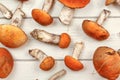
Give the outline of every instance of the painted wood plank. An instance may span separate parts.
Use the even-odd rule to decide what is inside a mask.
[[[120,7],[116,5],[105,6],[105,0],[99,0],[101,1],[97,0],[91,0],[90,4],[88,5],[84,8],[80,9],[76,9],[74,17],[94,17],[98,16],[100,12],[104,9],[107,9],[111,11],[112,12],[111,16],[114,17],[120,17],[120,11],[119,9]],[[41,9],[43,4],[44,0],[30,0],[27,2],[25,2],[22,9],[24,10],[22,11],[26,11],[25,12],[27,16],[27,17],[31,17],[31,12],[33,8],[37,8]],[[0,0],[0,3],[2,3],[8,7],[13,13],[14,11],[18,5],[20,3],[16,0]],[[62,4],[57,0],[56,0],[55,4],[51,12],[49,13],[54,17],[58,17],[58,15],[59,15],[62,8],[63,8],[63,4]],[[0,16],[1,17],[2,17],[1,13]]]
[[[61,71],[59,70],[63,69],[67,70],[67,74],[65,75],[61,78],[59,80],[82,80],[80,79],[85,80],[107,80],[98,75],[99,74],[95,71],[92,61],[82,61],[82,62],[84,65],[84,69],[80,71],[76,72],[78,71],[72,71],[65,66],[63,61],[57,61],[55,66],[52,70],[48,71],[44,71],[40,70],[38,66],[39,66],[39,63],[36,61],[25,61],[27,62],[23,61],[24,62],[20,61],[15,61],[15,65],[13,70],[11,74],[5,79],[1,79],[4,80],[38,80],[36,79],[41,80],[48,80],[49,78],[50,77],[55,73],[58,71]],[[116,79],[119,80],[120,78]]]
[[[118,50],[120,47],[120,29],[119,27],[120,23],[120,18],[109,18],[107,22],[104,25],[105,28],[110,32],[111,36],[107,40],[103,41],[97,41],[89,37],[83,32],[82,27],[81,25],[83,20],[86,19],[95,20],[95,18],[75,18],[70,26],[66,26],[60,23],[58,19],[56,18],[54,18],[54,20],[53,24],[49,25],[48,27],[44,27],[35,22],[33,19],[27,19],[23,20],[25,21],[21,28],[25,31],[28,36],[29,39],[27,43],[19,48],[13,49],[8,48],[8,49],[12,54],[15,59],[33,59],[28,53],[28,50],[34,48],[38,48],[42,50],[48,55],[52,56],[56,59],[64,59],[64,56],[67,55],[72,55],[72,53],[75,41],[76,42],[83,41],[85,44],[85,46],[81,54],[80,59],[92,59],[93,55],[94,52],[97,47],[102,46],[108,46],[114,48],[116,50]],[[38,41],[34,39],[30,36],[30,32],[34,29],[42,29],[47,31],[51,33],[58,34],[62,34],[60,33],[66,32],[70,34],[72,41],[69,47],[65,49],[62,49],[57,46],[51,45],[44,43]],[[10,22],[10,21],[4,19],[0,19],[0,24],[6,24]],[[2,46],[4,47],[1,43],[0,45],[2,48]]]

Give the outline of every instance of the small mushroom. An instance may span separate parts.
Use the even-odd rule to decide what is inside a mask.
[[[39,40],[39,41],[52,44],[59,45],[60,48],[67,48],[69,45],[71,41],[71,40],[70,36],[66,33],[62,33],[61,35],[58,35],[46,32],[47,31],[36,29],[35,29],[30,33],[31,35],[31,36],[37,40]]]
[[[84,20],[82,24],[82,28],[85,33],[89,36],[97,40],[104,40],[108,38],[109,37],[109,33],[105,28],[104,29],[102,25],[110,14],[110,11],[104,9],[101,13],[97,20],[96,21],[96,22],[88,20]]]
[[[11,23],[12,24],[4,24],[0,25],[0,42],[7,47],[12,48],[16,48],[21,46],[25,43],[26,43],[28,39],[27,36],[23,30],[19,28],[21,26],[24,13],[23,12],[20,8],[21,2],[20,4],[17,8],[12,18]]]
[[[8,50],[4,48],[1,47],[0,50],[0,78],[5,78],[9,76],[12,70],[14,65],[14,61],[12,56]]]
[[[66,66],[70,69],[74,71],[78,71],[82,69],[83,69],[84,66],[83,65],[80,61],[79,63],[78,57],[79,58],[81,51],[83,48],[83,44],[84,46],[83,42],[78,42],[80,43],[76,43],[74,48],[72,56],[67,55],[66,57],[65,55],[64,61]]]
[[[111,4],[115,3],[119,5],[120,5],[120,0],[106,0],[105,5],[107,6]]]
[[[65,5],[61,11],[60,15],[59,16],[59,20],[64,24],[69,25],[71,22],[74,14],[74,10],[77,8],[82,8],[86,6],[90,1],[91,0],[58,0],[64,5]]]
[[[49,78],[48,80],[56,80],[61,77],[65,75],[67,71],[64,69],[63,69],[59,71]]]
[[[40,67],[39,65],[40,69],[41,69],[45,71],[47,71],[51,69],[51,67],[52,69],[55,64],[55,61],[53,57],[49,56],[48,56],[42,51],[38,49],[31,49],[30,51],[29,49],[29,54],[40,61]]]
[[[12,15],[12,13],[7,7],[0,3],[0,10],[4,17],[8,19],[11,19]]]
[[[52,6],[53,8],[54,0],[44,0],[44,3],[42,9],[33,9],[32,12],[32,16],[35,21],[44,26],[50,25],[53,21],[53,18],[47,13],[51,10]]]

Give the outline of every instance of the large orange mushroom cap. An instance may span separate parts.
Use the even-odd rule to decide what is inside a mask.
[[[81,68],[82,70],[84,66],[83,65],[83,64],[71,56],[65,56],[65,57],[64,61],[66,66],[72,70],[77,71],[81,70]]]
[[[14,62],[14,61],[11,55],[8,50],[7,50],[4,48],[0,48],[0,78],[6,78],[11,72],[13,68]]]
[[[91,0],[58,0],[66,6],[72,8],[82,8],[86,6],[90,1]]]

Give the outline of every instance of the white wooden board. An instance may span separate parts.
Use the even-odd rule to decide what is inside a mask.
[[[56,0],[56,4],[55,4],[53,9],[50,13],[54,18],[54,22],[50,25],[48,27],[44,27],[35,22],[31,17],[31,11],[33,8],[37,8],[41,9],[44,0],[28,0],[30,1],[24,3],[23,8],[22,8],[25,12],[27,16],[24,20],[24,22],[22,26],[21,27],[26,33],[27,34],[29,39],[27,43],[24,45],[18,48],[13,49],[11,48],[7,48],[11,53],[13,56],[15,60],[15,66],[11,74],[8,78],[1,80],[37,80],[35,79],[42,80],[48,80],[49,77],[56,72],[62,69],[63,68],[67,70],[67,75],[60,79],[63,80],[106,80],[98,75],[95,70],[93,66],[92,61],[93,54],[96,48],[100,46],[108,46],[113,48],[117,51],[120,47],[120,6],[111,5],[106,7],[104,4],[105,2],[105,0],[91,0],[90,4],[84,8],[82,9],[76,9],[73,21],[72,21],[71,25],[68,26],[64,25],[59,21],[58,16],[63,6],[61,3]],[[96,21],[96,18],[103,9],[107,9],[111,11],[112,14],[110,16],[103,26],[109,31],[111,35],[107,40],[103,41],[97,41],[89,37],[83,32],[82,28],[81,24],[82,25],[83,20],[87,19]],[[37,29],[35,28],[45,30],[51,33],[60,34],[64,32],[70,34],[72,41],[69,47],[65,49],[62,49],[57,46],[51,45],[44,43],[38,41],[34,39],[30,36],[30,32],[34,29]],[[83,41],[85,44],[84,48],[81,54],[80,59],[83,63],[85,67],[82,71],[76,72],[69,70],[64,64],[63,60],[65,55],[72,55],[72,53],[75,41],[76,42],[80,42],[78,41]],[[56,60],[57,62],[54,68],[51,70],[47,72],[45,71],[39,70],[38,65],[39,65],[38,61],[34,61],[34,60],[28,53],[28,49],[38,48],[42,50],[48,55],[53,56]],[[13,13],[19,3],[17,0],[0,0],[0,4],[1,3],[7,6]],[[10,20],[5,20],[0,12],[0,24],[9,24],[10,22]],[[0,45],[2,47],[6,47],[1,44]],[[120,78],[116,79],[119,80],[120,80]]]

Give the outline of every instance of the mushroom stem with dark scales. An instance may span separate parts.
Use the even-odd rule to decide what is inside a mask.
[[[96,21],[96,22],[88,20],[84,20],[82,24],[82,28],[85,33],[89,36],[95,39],[101,41],[99,40],[104,40],[108,38],[109,37],[109,33],[105,28],[104,29],[102,25],[106,20],[110,14],[111,12],[107,10],[104,9],[101,13],[97,20]]]
[[[14,13],[12,18],[11,21],[11,25],[13,25],[19,27],[20,27],[23,21],[23,19],[25,16],[25,14],[21,9],[23,2],[21,2],[18,6]]]
[[[115,3],[119,5],[120,5],[120,0],[106,0],[105,5],[107,6],[111,4]]]
[[[62,33],[61,35],[58,35],[46,32],[47,31],[36,29],[35,29],[30,33],[31,35],[31,36],[37,40],[39,40],[39,41],[52,44],[59,45],[60,48],[67,48],[69,45],[71,41],[71,40],[70,36],[66,33]]]
[[[51,69],[52,69],[55,63],[55,61],[53,57],[49,56],[48,56],[42,51],[38,49],[31,49],[30,51],[29,49],[29,54],[40,61],[40,66],[39,64],[40,69],[45,70],[43,71],[47,71]]]
[[[71,56],[67,55],[66,57],[65,55],[64,61],[66,66],[70,69],[74,71],[78,71],[82,69],[84,68],[82,67],[84,67],[82,63],[78,61],[78,59],[82,50],[84,45],[83,42],[78,42],[80,43],[76,43],[73,51],[73,55]]]
[[[48,80],[56,80],[61,77],[65,75],[67,71],[64,69],[63,69],[59,71],[49,78]]]
[[[64,24],[69,25],[71,22],[74,14],[74,10],[77,8],[82,8],[86,6],[90,1],[91,0],[69,0],[71,1],[67,0],[58,0],[64,5],[65,5],[61,11],[59,16],[59,20]]]
[[[0,10],[4,17],[8,19],[11,19],[12,15],[12,13],[7,7],[0,3]]]
[[[31,14],[32,14],[33,19],[40,24],[44,26],[50,25],[53,21],[53,18],[47,13],[51,10],[52,6],[53,8],[54,0],[44,0],[44,3],[42,9],[33,9]]]

